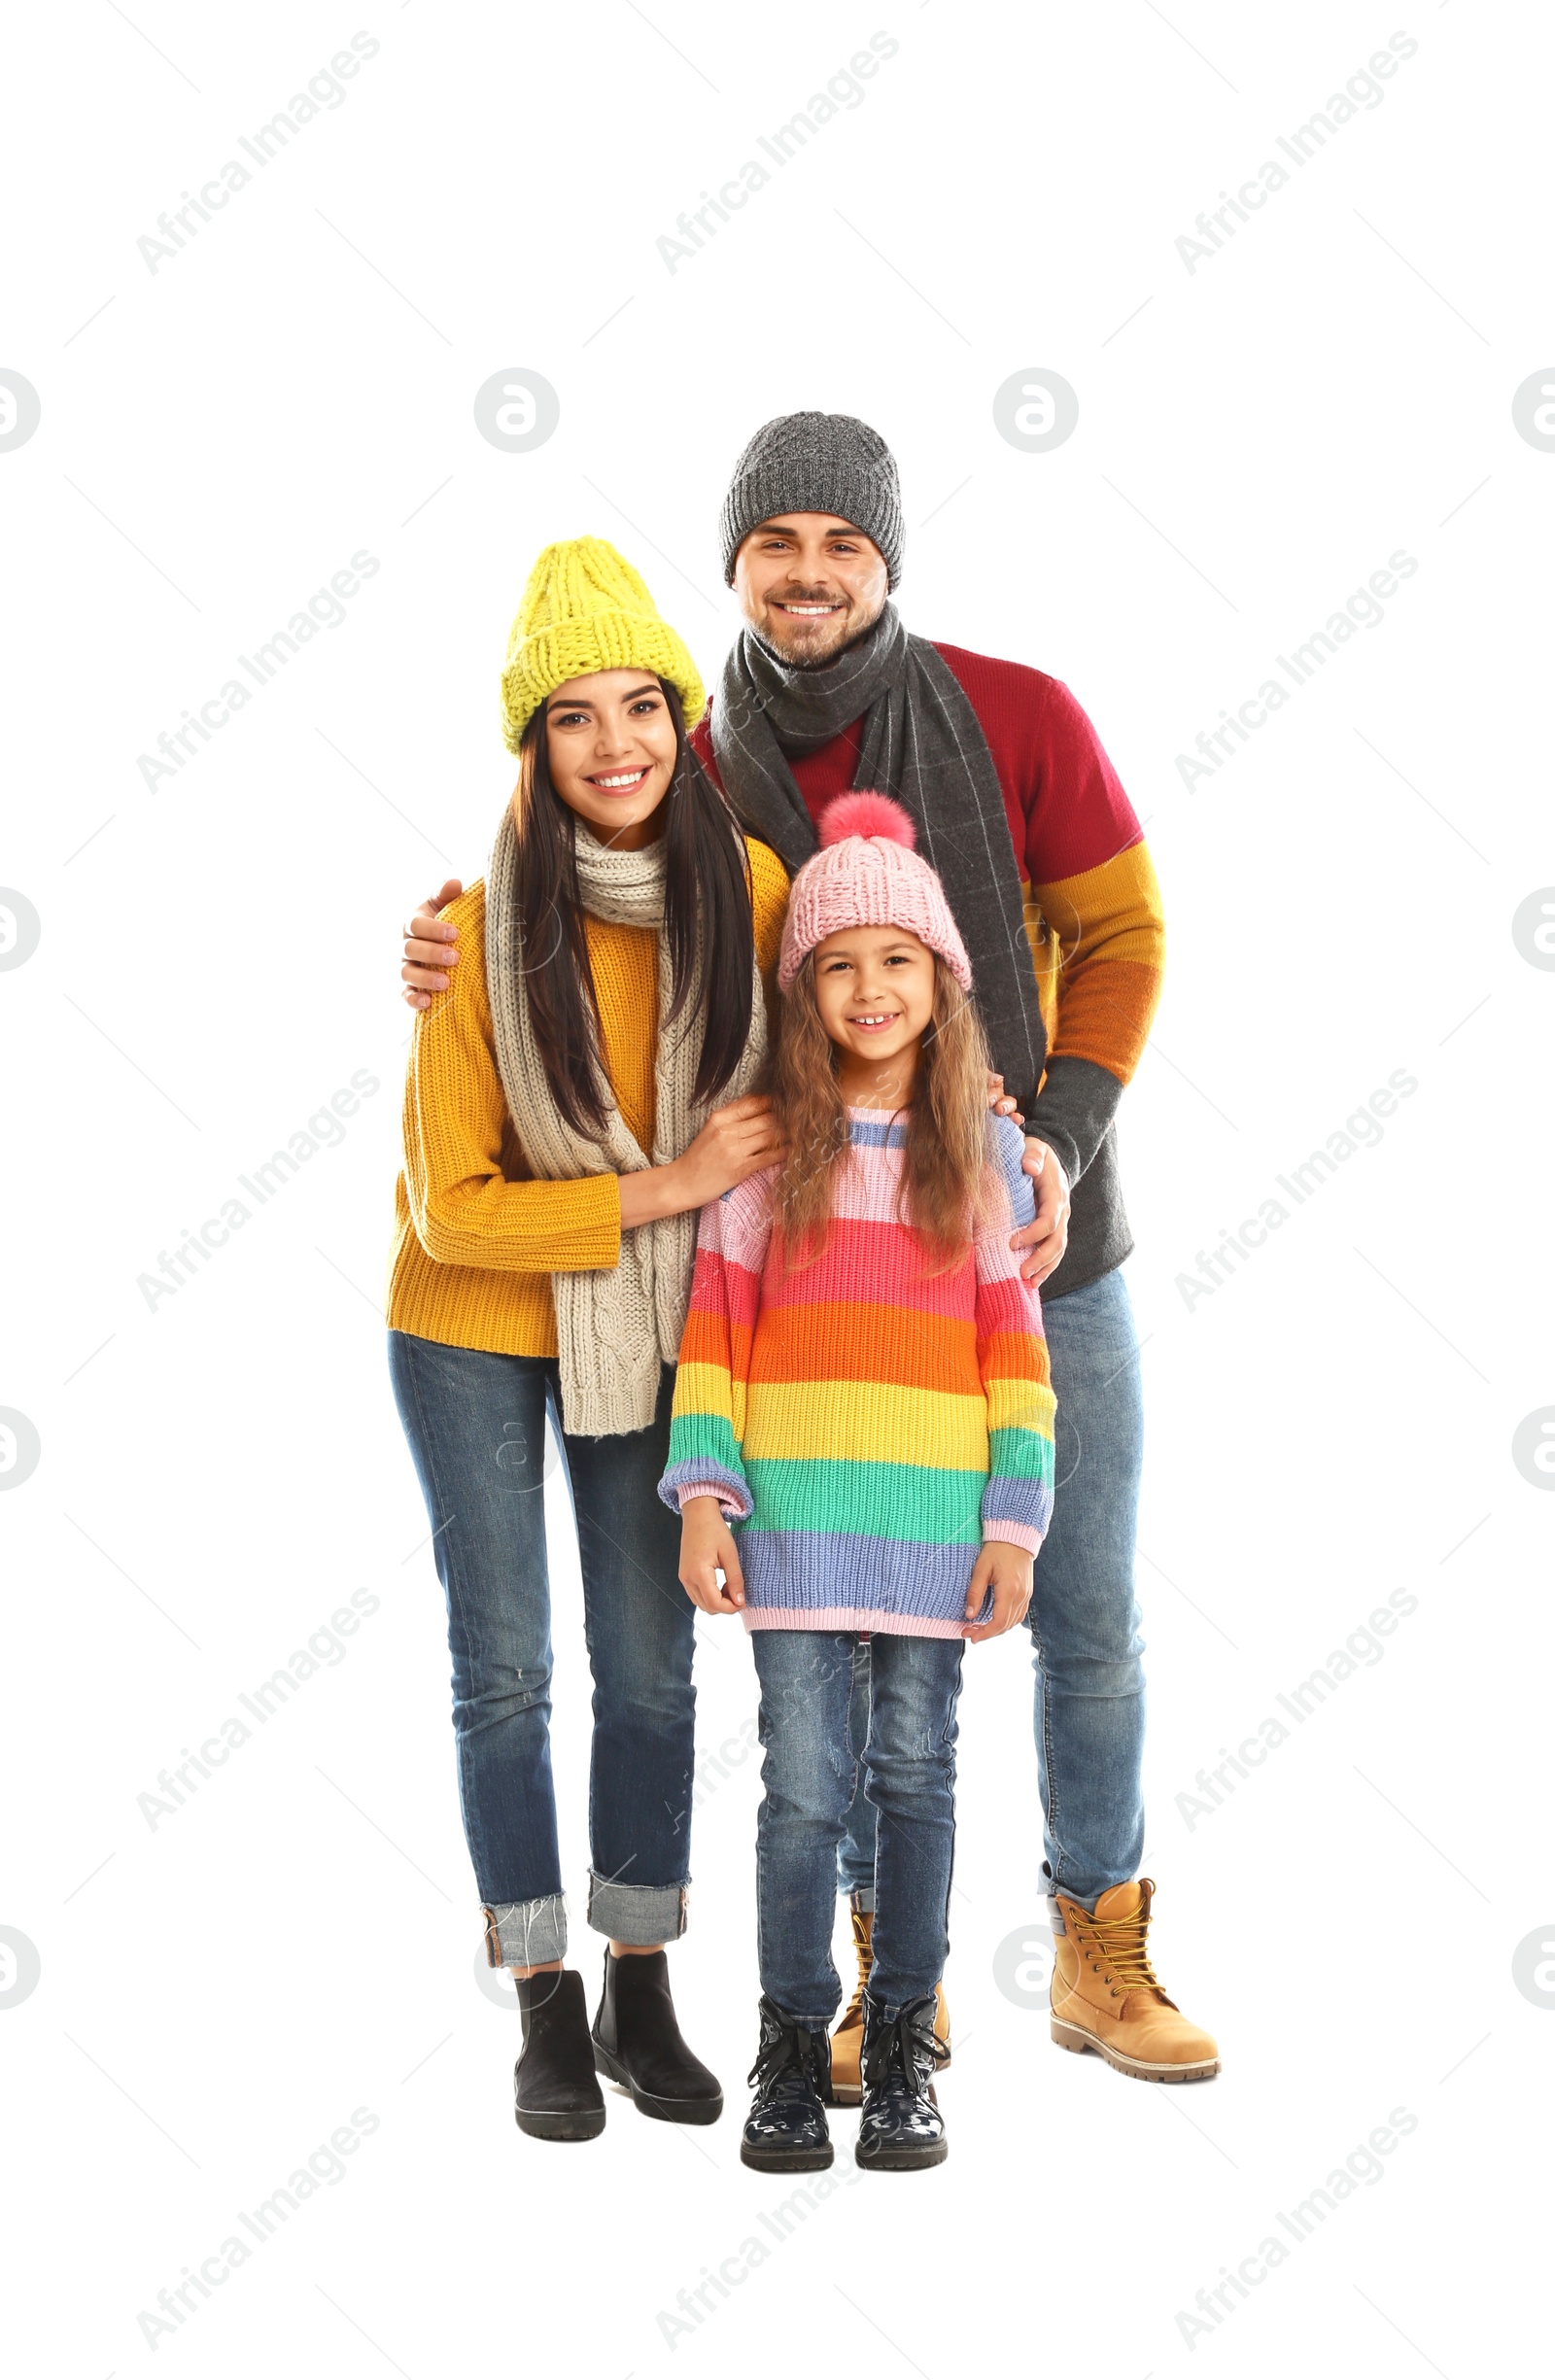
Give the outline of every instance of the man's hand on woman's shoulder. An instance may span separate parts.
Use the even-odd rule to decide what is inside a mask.
[[[458,934],[454,924],[439,919],[438,913],[460,897],[464,889],[461,880],[449,879],[436,894],[423,903],[403,930],[402,999],[415,1010],[426,1010],[432,994],[448,988],[452,969],[458,962]]]

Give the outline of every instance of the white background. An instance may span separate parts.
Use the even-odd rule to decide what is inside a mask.
[[[1549,20],[1532,7],[1089,8],[599,6],[211,9],[104,0],[13,20],[4,128],[9,295],[1,362],[39,389],[41,428],[0,461],[8,704],[2,880],[40,914],[37,954],[0,978],[10,1119],[1,1399],[40,1432],[38,1468],[5,1496],[5,1924],[37,1948],[42,1980],[1,2003],[12,2358],[23,2372],[313,2373],[916,2371],[1020,2368],[1475,2374],[1522,2356],[1555,2014],[1513,1983],[1517,1946],[1555,1933],[1545,1804],[1550,1500],[1512,1463],[1515,1426],[1551,1404],[1547,1087],[1554,978],[1513,947],[1517,905],[1554,880],[1545,737],[1552,457],[1513,429],[1512,391],[1549,363]],[[620,2099],[592,2148],[522,2140],[507,2106],[518,2020],[476,1988],[474,1896],[457,1812],[440,1603],[377,1316],[408,1018],[396,997],[398,920],[444,873],[478,874],[512,774],[495,724],[505,630],[539,544],[588,531],[619,541],[712,674],[736,618],[717,568],[715,510],[736,453],[760,421],[802,405],[862,414],[901,459],[912,626],[1062,676],[1092,715],[1148,828],[1171,932],[1166,999],[1122,1121],[1150,1424],[1140,1578],[1150,1649],[1149,1850],[1165,1983],[1223,2046],[1218,2083],[1159,2092],[1060,2052],[992,1972],[1012,1932],[1040,1943],[1039,1829],[1023,1642],[974,1650],[966,1665],[948,2166],[919,2179],[855,2178],[845,2116],[835,2193],[779,2246],[758,2221],[781,2191],[736,2159],[754,2013],[753,1759],[707,1775],[676,1997],[730,2103],[711,2132],[646,2124]],[[899,49],[812,145],[672,275],[654,244],[881,28]],[[380,1600],[347,1649],[175,1813],[150,1826],[137,1800],[358,1589]],[[136,247],[363,24],[380,51],[294,142],[155,274]],[[136,763],[361,549],[382,565],[328,629],[155,793]],[[1418,571],[1247,746],[1190,793],[1174,762],[1401,548]],[[137,1280],[361,1069],[381,1090],[187,1286],[150,1310]],[[1401,27],[1417,52],[1224,249],[1190,273],[1173,245]],[[1419,1090],[1229,1282],[1190,1305],[1177,1281],[1397,1069]],[[1419,1607],[1231,1798],[1190,1823],[1177,1801],[1395,1590]],[[379,2126],[269,2244],[153,2346],[137,2321],[361,2107]],[[1398,2107],[1417,2128],[1279,2269],[1192,2340],[1177,2320]],[[574,1917],[581,1904],[586,1693],[573,1552],[557,1532],[558,1751]],[[541,371],[561,397],[557,434],[517,456],[476,434],[474,390],[504,368]],[[1080,427],[1046,455],[1000,438],[992,393],[1030,366],[1074,384]],[[702,1747],[735,1742],[755,1702],[745,1643],[709,1623],[699,1663]],[[757,2236],[768,2260],[689,2314],[675,2297]]]

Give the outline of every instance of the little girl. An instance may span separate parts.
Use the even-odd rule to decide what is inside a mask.
[[[935,1993],[948,1952],[956,1712],[963,1649],[1020,1621],[1053,1500],[1054,1408],[1037,1293],[1021,1282],[1009,1237],[1033,1213],[1019,1126],[987,1112],[987,1057],[965,950],[938,876],[915,853],[912,818],[887,796],[855,791],[824,812],[819,849],[793,883],[777,978],[784,1000],[773,1095],[788,1154],[704,1210],[661,1496],[682,1512],[681,1581],[703,1610],[744,1613],[761,1687],[764,1798],[757,1826],[761,2038],[741,2157],[759,2169],[828,2166],[829,2028],[841,1992],[831,1954],[836,1858],[862,1756],[865,1789],[879,1815],[873,1963],[865,2000],[860,2166],[896,2169],[942,2162],[948,2147],[930,2078],[945,2054],[935,2037]],[[862,1748],[849,1730],[854,1644],[872,1638],[873,1717]]]

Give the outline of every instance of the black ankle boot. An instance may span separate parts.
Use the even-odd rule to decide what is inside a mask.
[[[931,2076],[947,2054],[935,2032],[936,1999],[932,1993],[910,2003],[888,2021],[881,2004],[866,1991],[864,2002],[864,2032],[861,2061],[863,2104],[855,2157],[861,2167],[882,2170],[906,2170],[941,2163],[949,2154],[944,2121],[934,2097]]]
[[[575,1972],[550,1970],[515,1980],[525,2045],[514,2071],[515,2119],[522,2131],[536,2138],[570,2141],[595,2138],[605,2127],[605,2108],[596,2076],[582,1979]]]
[[[603,1994],[591,2036],[596,2069],[629,2091],[640,2113],[674,2123],[709,2124],[722,2114],[723,2095],[716,2078],[695,2057],[680,2033],[672,1998],[666,1952],[637,1953],[618,1958],[606,1947]]]
[[[830,2048],[825,2028],[812,2031],[785,2017],[765,1995],[760,2002],[761,2046],[748,2079],[757,2088],[743,2133],[740,2156],[745,2165],[760,2170],[801,2171],[830,2167],[833,2157],[824,2104],[830,2093]]]

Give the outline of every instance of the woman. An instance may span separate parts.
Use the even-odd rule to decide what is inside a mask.
[[[684,1930],[693,1761],[692,1608],[678,1586],[678,1531],[655,1492],[666,1462],[674,1362],[689,1295],[698,1210],[781,1154],[768,1099],[750,1093],[766,1049],[762,973],[775,963],[787,888],[781,863],[761,844],[747,844],[685,740],[706,703],[694,663],[634,569],[605,541],[585,537],[548,548],[536,564],[511,636],[502,684],[505,740],[521,766],[486,878],[452,907],[465,953],[449,984],[418,1017],[409,1059],[388,1315],[394,1390],[426,1498],[448,1610],[461,1797],[492,1963],[512,1969],[524,2025],[514,2102],[519,2126],[540,2139],[593,2138],[605,2122],[596,2068],[628,2088],[642,2112],[672,2121],[711,2122],[722,2110],[721,2088],[679,2035],[663,1947]],[[607,1937],[604,1990],[591,2034],[581,1978],[570,1970],[548,1735],[551,1659],[542,1490],[547,1412],[560,1436],[577,1521],[594,1705],[589,1925]]]

